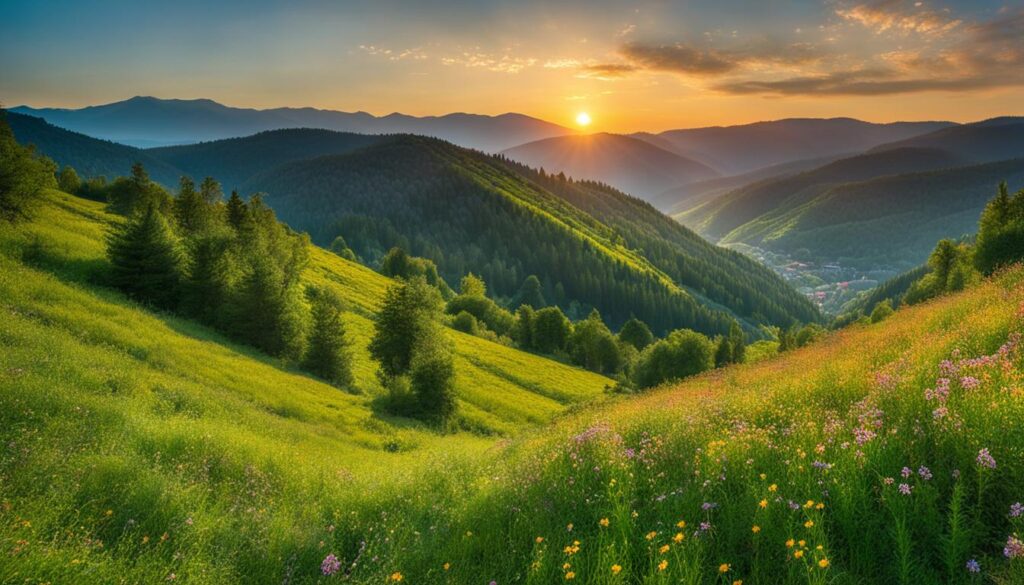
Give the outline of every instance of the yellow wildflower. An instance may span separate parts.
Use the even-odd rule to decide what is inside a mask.
[[[663,554],[667,553],[670,549],[670,545],[666,544],[662,545],[659,549],[659,554]]]
[[[823,568],[823,569],[828,567],[829,566],[829,562],[827,558],[823,558],[818,561],[818,563],[819,567]]]
[[[759,507],[763,509],[767,507],[768,503],[767,499],[762,499],[759,503]]]
[[[657,533],[655,531],[651,531],[645,535],[645,539],[649,541],[654,539]]]
[[[666,560],[662,560],[658,565],[658,570],[660,571],[664,571],[668,566],[668,561]]]
[[[794,545],[795,541],[792,539],[788,539],[786,542],[787,549],[788,548],[792,548]]]
[[[680,521],[676,523],[676,526],[681,529],[686,527],[686,523],[684,520],[680,520]]]
[[[804,523],[804,527],[806,528],[810,528],[814,526],[814,524],[813,520],[808,520]]]
[[[721,573],[725,573],[729,571],[731,567],[729,563],[724,563],[719,566],[719,572]]]
[[[576,576],[574,572],[572,571],[568,571],[570,572],[565,573],[565,579],[568,580],[573,580]]]
[[[799,559],[800,557],[801,559],[804,554],[805,553],[801,550],[796,550],[793,554],[794,558]]]
[[[752,526],[752,532],[756,534],[760,532],[761,528],[759,527],[761,526],[756,525]]]
[[[812,500],[809,500],[804,504],[804,508],[810,508],[814,506],[815,504],[816,503]]]
[[[610,523],[609,519],[607,518],[603,518],[599,521],[599,525],[602,527],[608,527]]]
[[[677,543],[679,543],[683,541],[685,537],[685,536],[681,531],[674,536],[672,540]]]
[[[806,543],[806,541],[804,540],[800,540],[799,539],[798,544],[801,547],[805,547]]]
[[[403,575],[399,572],[395,571],[397,572],[392,573],[389,577],[391,581],[399,582],[403,580]]]
[[[611,571],[613,575],[617,575],[621,572],[622,568],[621,566],[617,564],[613,564],[611,567]]]
[[[773,483],[768,488],[770,492],[776,492],[778,488],[777,486],[778,485]]]
[[[538,536],[535,538],[535,542],[538,544],[542,543],[544,541],[544,537],[540,536]]]

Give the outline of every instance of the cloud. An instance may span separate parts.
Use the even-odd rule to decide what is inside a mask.
[[[892,31],[903,33],[916,33],[926,35],[940,36],[952,31],[962,24],[962,20],[952,17],[948,10],[937,11],[927,8],[921,1],[911,2],[900,0],[882,0],[877,2],[837,8],[836,12],[841,18],[861,24],[877,33]]]
[[[869,96],[942,90],[949,91],[961,91],[981,89],[1002,85],[1001,80],[990,78],[965,77],[957,78],[900,78],[893,70],[875,70],[866,69],[833,72],[820,75],[797,76],[779,80],[743,80],[726,82],[715,85],[713,89],[732,94],[815,95],[848,95]]]
[[[695,75],[719,75],[736,69],[740,63],[734,58],[711,49],[701,49],[683,43],[655,45],[634,42],[626,44],[619,50],[623,57],[640,67],[647,69],[685,73]]]
[[[622,77],[639,69],[634,65],[626,63],[599,63],[587,65],[580,67],[579,77],[609,80]]]

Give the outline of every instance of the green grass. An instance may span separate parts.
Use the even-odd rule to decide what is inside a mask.
[[[451,330],[456,349],[457,387],[463,425],[476,431],[443,436],[414,422],[376,412],[372,404],[380,392],[366,348],[372,329],[371,315],[390,281],[363,267],[315,249],[307,280],[336,287],[350,305],[344,317],[355,342],[357,394],[343,392],[183,318],[146,311],[115,292],[90,284],[105,266],[103,236],[116,219],[95,203],[51,191],[34,222],[0,230],[0,438],[4,445],[0,466],[0,582],[158,582],[174,571],[193,582],[236,582],[260,574],[260,580],[280,581],[283,568],[306,554],[305,565],[320,553],[316,543],[328,523],[351,523],[350,512],[374,514],[413,480],[422,480],[425,465],[442,461],[453,469],[475,464],[502,436],[547,421],[577,403],[601,399],[607,378]]]
[[[140,311],[113,293],[94,289],[54,270],[28,267],[10,258],[37,224],[0,241],[0,383],[0,582],[103,583],[177,581],[191,583],[383,583],[400,575],[406,583],[485,584],[580,582],[584,583],[911,584],[1024,582],[1024,559],[1005,559],[1002,550],[1011,534],[1024,532],[1024,518],[1011,518],[1010,506],[1024,497],[1024,349],[1013,343],[1024,329],[1024,269],[1013,269],[969,291],[901,310],[880,323],[842,329],[809,346],[752,364],[728,367],[644,395],[565,410],[589,395],[571,382],[573,370],[542,360],[531,365],[483,340],[456,338],[466,415],[507,428],[509,437],[496,440],[471,433],[440,437],[413,424],[374,415],[365,397],[340,393],[189,323]],[[63,238],[92,240],[95,221],[51,205],[46,215],[71,213]],[[314,274],[359,288],[358,267],[341,263],[346,272]],[[346,571],[323,577],[319,565],[328,554],[337,555]],[[928,398],[942,376],[950,379],[948,398]],[[982,448],[996,459],[994,470],[977,463]],[[500,383],[519,389],[517,396],[487,389]],[[981,575],[966,572],[968,559],[980,561]],[[89,271],[72,261],[71,273]]]

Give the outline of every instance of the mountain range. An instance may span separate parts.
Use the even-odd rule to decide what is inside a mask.
[[[378,117],[365,112],[347,112],[309,108],[276,108],[263,110],[232,107],[207,99],[163,99],[152,97],[137,96],[123,101],[77,109],[14,107],[9,111],[39,117],[59,127],[91,136],[138,147],[153,147],[245,136],[267,130],[290,128],[315,128],[366,134],[411,133],[441,138],[466,147],[495,152],[526,142],[572,133],[569,129],[521,114],[509,113],[493,116],[459,113],[437,116],[417,117],[396,113]]]

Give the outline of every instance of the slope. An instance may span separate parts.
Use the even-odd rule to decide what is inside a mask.
[[[876,124],[848,118],[826,119],[787,119],[734,126],[671,130],[655,135],[661,145],[670,145],[674,152],[705,163],[727,174],[745,173],[762,167],[800,160],[863,151],[881,144],[909,138],[954,125],[949,122],[899,122],[887,124]],[[643,138],[651,135],[637,135]]]
[[[729,232],[765,214],[777,214],[810,201],[835,184],[853,181],[860,181],[887,175],[955,167],[967,163],[963,158],[939,149],[906,147],[896,150],[864,154],[839,160],[810,171],[779,179],[761,181],[727,193],[676,216],[679,221],[708,237],[716,239],[725,237]]]
[[[770,361],[720,370],[646,395],[583,410],[509,443],[405,433],[419,443],[396,443],[398,452],[351,445],[339,406],[346,397],[242,356],[236,367],[219,347],[172,331],[181,323],[156,317],[9,259],[10,241],[5,239],[0,284],[5,293],[0,374],[11,389],[0,395],[0,437],[8,447],[0,461],[0,542],[11,552],[0,566],[0,581],[64,582],[315,583],[341,579],[356,583],[532,583],[575,582],[808,583],[971,583],[966,560],[978,559],[985,579],[1013,583],[1020,565],[1002,555],[1009,535],[1021,527],[1010,511],[1024,477],[1019,461],[1024,435],[1020,335],[1024,272],[1018,268],[967,292],[905,310],[876,325],[854,327]],[[139,322],[174,339],[163,358],[139,335]],[[114,318],[111,322],[73,318],[79,302]],[[941,408],[926,392],[940,377],[952,380]],[[341,570],[331,578],[321,572],[327,555],[336,555]],[[278,413],[266,407],[283,395],[299,403]],[[260,374],[290,389],[274,390]]]
[[[719,309],[707,309],[679,287],[679,282],[616,230],[517,172],[502,159],[490,157],[435,140],[419,137],[401,136],[349,154],[291,163],[258,175],[246,184],[246,190],[267,192],[269,202],[286,222],[311,234],[315,241],[326,243],[340,233],[360,256],[372,262],[395,244],[435,261],[446,280],[454,281],[470,271],[484,277],[495,296],[511,298],[527,275],[536,274],[545,285],[545,297],[580,318],[595,306],[612,326],[618,326],[633,314],[661,331],[683,326],[719,333],[730,318]],[[731,303],[729,310],[752,321],[788,322],[813,317],[813,310],[799,304],[798,295],[765,270],[753,271],[754,286],[744,286],[740,280],[748,277],[726,269],[717,283],[704,274],[693,274],[693,289],[739,286],[751,295],[751,303]],[[710,246],[698,252],[710,263],[734,263],[726,253]],[[675,251],[672,261],[685,270],[686,257]]]
[[[1006,161],[937,171],[889,176],[831,187],[807,202],[768,213],[734,230],[723,239],[722,243],[743,242],[790,254],[799,249],[809,250],[810,258],[842,262],[862,269],[885,264],[904,271],[923,262],[939,239],[975,233],[978,216],[999,183],[1004,180],[1015,186],[1024,184],[1024,158]]]
[[[586,179],[603,182],[640,198],[651,201],[660,193],[683,184],[717,177],[719,173],[708,166],[662,149],[650,143],[627,136],[603,133],[556,137],[517,146],[503,152],[508,158],[554,173],[563,172],[577,179]]]
[[[991,162],[1024,156],[1024,117],[1000,117],[965,125],[947,128],[900,141],[885,144],[875,147],[871,152],[883,152],[907,147],[938,148],[977,163]]]
[[[343,112],[310,108],[277,108],[264,110],[230,107],[208,99],[184,100],[137,96],[124,101],[76,109],[16,107],[12,111],[40,117],[58,126],[93,136],[141,147],[163,146],[244,136],[268,130],[291,128],[316,128],[370,134],[395,133],[415,133],[443,138],[465,146],[494,152],[526,142],[571,133],[568,129],[545,121],[514,113],[492,116],[457,113],[443,116],[416,117],[399,114],[377,117],[365,112]]]
[[[173,165],[153,157],[146,151],[129,146],[95,138],[57,127],[38,117],[6,111],[5,116],[19,143],[34,145],[39,151],[52,159],[60,166],[71,165],[83,177],[105,176],[109,179],[119,176],[129,176],[133,163],[142,162],[154,180],[166,186],[176,185],[180,176],[185,173]]]

